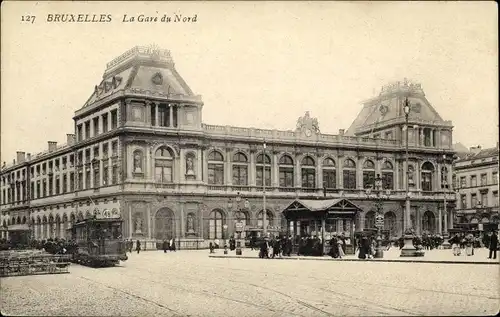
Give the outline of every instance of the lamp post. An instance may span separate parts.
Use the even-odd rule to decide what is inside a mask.
[[[411,110],[409,101],[407,96],[404,103],[403,109],[405,116],[406,141],[405,148],[405,168],[406,170],[404,174],[406,174],[405,191],[405,202],[404,225],[404,246],[401,250],[400,257],[411,257],[421,255],[424,253],[417,253],[416,249],[413,245],[413,233],[411,221],[410,210],[410,202],[409,179],[409,156],[408,152],[409,138],[409,115]]]
[[[447,180],[448,176],[448,172],[446,168],[447,167],[443,168],[442,172],[446,171],[446,174],[442,175],[442,187],[444,195],[444,202],[443,206],[444,216],[444,227],[443,238],[444,240],[442,245],[444,249],[451,249],[451,245],[448,240],[449,239],[448,228],[449,223],[447,207],[447,195],[449,186]],[[446,163],[446,156],[444,153],[442,157],[443,159],[443,163]]]
[[[237,209],[237,219],[236,230],[237,234],[236,249],[236,255],[242,255],[241,244],[240,240],[241,238],[241,204],[240,206],[241,200],[241,196],[239,192],[238,192],[236,197]]]
[[[264,138],[263,147],[263,197],[263,225],[263,238],[267,237],[267,232],[266,219],[267,215],[266,200],[266,153],[266,142]]]
[[[381,229],[383,225],[384,217],[382,211],[383,206],[382,205],[382,194],[383,190],[382,181],[378,173],[375,179],[375,183],[374,190],[377,198],[376,207],[376,221],[375,225],[377,229],[376,246],[376,250],[374,258],[383,258],[383,249],[381,243],[382,239],[381,234]],[[372,190],[371,189],[366,189],[366,193],[369,198]],[[386,196],[388,197],[390,194],[390,190],[386,190]]]

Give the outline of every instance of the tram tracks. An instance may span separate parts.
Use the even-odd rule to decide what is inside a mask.
[[[354,309],[372,314],[377,314],[386,315],[389,313],[399,315],[402,311],[388,306],[379,305],[372,302],[366,302],[370,304],[363,306],[352,302],[348,303],[345,302],[345,297],[349,297],[348,296],[337,291],[337,295],[343,295],[344,298],[340,298],[339,302],[323,304],[322,305],[334,308],[334,309],[339,306],[351,309],[356,308]],[[317,313],[321,313],[330,316],[335,316],[332,313],[317,307],[310,303],[309,303],[302,299],[297,298],[285,293],[269,287],[252,283],[248,283],[248,281],[236,280],[233,278],[229,278],[224,281],[240,284],[247,286],[251,286],[255,288],[261,289],[278,294],[285,298]],[[216,284],[212,283],[207,279],[202,279],[200,275],[196,278],[187,276],[183,276],[183,279],[189,279],[198,282],[203,281],[204,284],[210,284],[214,286],[218,286]],[[158,272],[152,272],[151,270],[140,268],[140,270],[147,272],[150,274],[158,274]],[[404,311],[406,313],[410,315],[414,315],[412,312]],[[317,288],[314,290],[320,290],[325,292],[325,289]],[[270,307],[261,305],[258,307],[264,307],[267,309]],[[293,313],[288,311],[283,311],[287,313]],[[258,273],[264,273],[263,271]]]

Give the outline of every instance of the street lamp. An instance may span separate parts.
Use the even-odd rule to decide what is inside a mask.
[[[383,249],[381,243],[382,239],[381,234],[381,229],[383,225],[384,217],[382,211],[383,206],[382,201],[383,197],[382,196],[383,191],[382,180],[379,173],[375,178],[374,191],[377,197],[376,208],[376,221],[375,225],[377,229],[377,236],[376,241],[377,243],[376,248],[376,252],[374,258],[383,258]],[[367,196],[370,197],[371,191],[369,187],[366,191]],[[390,190],[386,190],[385,193],[388,199],[390,194]]]
[[[413,245],[413,233],[411,221],[410,210],[410,203],[409,180],[409,156],[408,152],[409,138],[409,115],[411,110],[409,101],[407,96],[404,103],[403,109],[405,116],[406,141],[405,148],[405,172],[406,176],[405,197],[404,237],[404,246],[401,250],[400,257],[411,257],[416,256],[423,255],[421,252],[417,254],[416,249]]]
[[[239,192],[237,192],[236,201],[236,210],[235,212],[237,216],[236,217],[237,220],[235,226],[235,230],[237,234],[236,241],[236,255],[242,255],[241,242],[241,232],[243,229],[243,225],[241,221],[241,212],[242,214],[241,205],[241,200],[242,200],[241,196]],[[245,209],[248,209],[249,205],[249,203],[248,199],[245,199],[245,204],[244,202]],[[228,206],[231,210],[233,206],[233,205],[232,201],[233,200],[229,199]]]
[[[266,154],[266,142],[264,138],[263,145],[263,174],[262,172],[263,178],[263,183],[262,181],[263,187],[263,217],[263,238],[267,237],[267,233],[266,218],[267,214],[266,201]]]
[[[447,181],[448,177],[448,172],[446,166],[442,169],[442,173],[445,172],[442,176],[442,187],[444,195],[444,205],[443,209],[444,213],[444,230],[445,228],[443,235],[444,240],[443,243],[443,248],[445,249],[449,249],[452,247],[451,246],[448,240],[449,236],[448,231],[448,227],[449,223],[447,207],[447,194],[449,186]],[[443,163],[446,163],[446,154],[443,154],[442,159],[443,157]]]

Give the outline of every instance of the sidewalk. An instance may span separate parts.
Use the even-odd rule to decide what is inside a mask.
[[[285,256],[281,258],[275,258],[275,260],[304,260],[327,261],[360,261],[383,262],[397,262],[420,263],[433,263],[456,264],[486,264],[491,265],[500,264],[500,251],[497,251],[497,259],[488,259],[489,250],[483,248],[474,250],[474,256],[466,256],[464,250],[460,256],[454,256],[451,249],[442,250],[442,249],[426,250],[424,257],[400,257],[400,250],[397,248],[392,248],[388,251],[384,251],[384,257],[381,259],[370,259],[368,260],[358,259],[356,255],[348,255],[340,259],[335,259],[328,256],[317,257],[311,256],[299,256],[293,255],[289,257]],[[213,254],[209,254],[209,258],[228,258],[251,259],[259,259],[258,255],[258,251],[249,249],[242,249],[242,255],[240,256],[235,255],[235,251],[228,251],[228,255],[224,255],[223,249],[219,249]]]

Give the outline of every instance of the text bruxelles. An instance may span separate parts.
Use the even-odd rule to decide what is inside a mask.
[[[66,23],[70,22],[83,23],[103,23],[112,22],[113,18],[111,14],[47,14],[46,22],[59,23]],[[150,22],[161,22],[165,23],[174,22],[197,22],[197,15],[189,16],[185,16],[181,14],[176,14],[169,16],[165,14],[161,17],[157,16],[150,16],[142,14],[136,16],[124,14],[120,22],[130,23],[131,22],[147,23]]]

